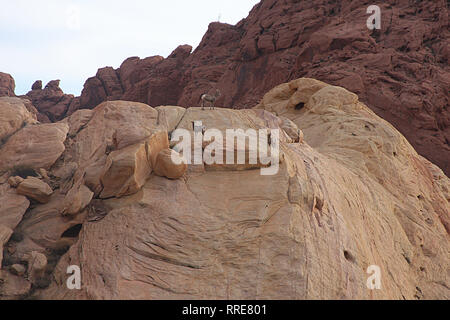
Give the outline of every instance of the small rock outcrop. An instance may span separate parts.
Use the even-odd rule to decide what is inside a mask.
[[[111,152],[107,158],[103,173],[100,179],[103,186],[103,190],[100,195],[101,198],[119,197],[136,193],[144,184],[152,171],[152,167],[149,160],[146,143],[142,143],[140,144],[132,145],[116,151]]]
[[[24,178],[23,178],[19,176],[12,176],[8,178],[8,182],[11,187],[16,188],[17,188],[17,187],[20,183],[24,181]]]
[[[30,113],[24,103],[24,100],[18,98],[12,97],[0,97],[0,109],[3,111],[0,115],[0,146],[13,134],[28,124],[33,124],[37,122],[36,116],[34,114]]]
[[[12,76],[11,75],[6,73],[0,72],[0,97],[7,96],[11,97],[15,97],[15,92],[14,94],[15,88],[15,82]]]
[[[182,158],[180,154],[174,150],[168,149],[163,149],[158,153],[154,170],[156,175],[163,177],[166,177],[170,179],[178,179],[182,177],[185,173],[187,171],[187,167],[186,160]],[[174,163],[173,159],[177,159]]]
[[[63,119],[66,115],[71,105],[77,102],[73,95],[69,94],[65,94],[59,86],[60,80],[51,80],[42,90],[42,81],[38,80],[32,86],[32,90],[27,93],[26,95],[31,101],[38,111],[38,120],[43,123],[48,122],[55,122]]]
[[[53,192],[52,188],[47,184],[39,179],[34,177],[28,177],[19,184],[16,190],[18,194],[23,195],[40,203],[48,203]]]

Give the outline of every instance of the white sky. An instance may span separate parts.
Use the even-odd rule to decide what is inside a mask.
[[[85,80],[95,74],[98,68],[106,66],[119,67],[123,60],[131,56],[138,56],[142,58],[155,55],[168,56],[178,45],[189,44],[195,48],[201,40],[210,22],[217,21],[234,24],[246,17],[251,9],[260,0],[162,0],[158,1],[150,0],[43,0],[39,1],[21,0],[0,0],[0,71],[10,73],[16,81],[16,94],[24,94],[29,91],[33,82],[38,79],[42,80],[44,86],[49,80],[61,79],[61,88],[67,93],[80,94]]]

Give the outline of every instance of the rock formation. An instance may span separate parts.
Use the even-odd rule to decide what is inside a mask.
[[[157,156],[155,165],[154,170],[156,175],[163,177],[166,177],[170,179],[178,179],[182,177],[186,172],[187,168],[186,160],[182,158],[182,157],[177,151],[173,150],[167,148],[160,151]],[[173,162],[172,160],[174,157],[178,157],[178,164]]]
[[[46,183],[39,179],[35,177],[28,177],[17,185],[17,194],[23,195],[28,197],[28,198],[32,199],[41,203],[47,203],[50,199],[50,197],[53,191]]]
[[[419,153],[442,168],[450,176],[450,124],[449,99],[450,75],[449,60],[450,54],[448,4],[444,0],[424,1],[394,0],[386,1],[380,4],[382,16],[381,30],[370,31],[366,25],[368,4],[364,1],[288,1],[262,0],[247,17],[234,26],[221,23],[212,23],[196,50],[191,53],[192,47],[185,45],[179,47],[165,59],[159,55],[142,59],[135,57],[127,58],[117,70],[109,67],[99,69],[96,75],[86,81],[80,98],[63,94],[55,81],[51,81],[44,90],[38,81],[27,95],[39,111],[38,118],[41,122],[57,121],[81,108],[94,108],[103,101],[120,99],[145,103],[152,106],[175,105],[186,107],[198,105],[201,94],[218,88],[224,93],[218,104],[228,108],[249,108],[257,104],[264,94],[274,86],[296,78],[308,76],[345,88],[358,94],[361,100],[381,117],[389,121],[403,134]],[[14,83],[10,75],[0,74],[0,95],[14,95]]]
[[[0,97],[4,96],[8,96],[12,97],[15,96],[14,89],[15,91],[15,82],[12,76],[6,73],[0,72]]]
[[[63,119],[66,115],[69,108],[77,103],[78,99],[75,99],[73,95],[65,94],[59,86],[60,80],[56,80],[50,81],[42,90],[42,81],[38,80],[32,86],[32,90],[27,93],[26,95],[39,112],[38,119],[41,122],[54,122]]]
[[[12,97],[0,97],[0,107],[1,111],[0,116],[0,144],[4,143],[6,139],[16,132],[20,129],[28,124],[37,123],[36,115],[29,112],[24,102],[24,100],[18,98]]]
[[[172,106],[153,108],[143,103],[122,101],[106,101],[91,110],[79,110],[63,120],[52,124],[28,124],[9,135],[0,150],[0,246],[1,251],[0,296],[4,299],[27,298],[60,299],[396,299],[449,299],[450,180],[439,168],[418,154],[401,134],[362,103],[356,94],[320,81],[304,78],[279,85],[267,93],[255,108],[242,110],[220,109],[202,111],[199,107],[183,108]],[[206,128],[281,129],[279,171],[274,176],[261,176],[259,165],[188,165],[186,169],[169,166],[169,138],[175,129],[193,130],[192,123],[200,119]],[[53,191],[47,203],[41,204],[20,195],[10,184],[20,186],[30,176],[50,186]],[[67,269],[71,264],[81,266],[82,290],[70,290],[66,287]],[[382,290],[367,290],[367,269],[370,265],[380,266],[382,276]],[[54,140],[37,139],[29,146],[24,147],[33,136],[49,136]],[[22,145],[22,157],[17,153]],[[13,167],[10,161],[22,165]]]

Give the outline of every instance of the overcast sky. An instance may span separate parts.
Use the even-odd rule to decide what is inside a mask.
[[[217,21],[234,24],[246,17],[251,9],[260,0],[162,0],[158,1],[148,0],[75,0],[71,1],[61,0],[43,0],[39,1],[21,0],[0,0],[0,71],[10,73],[16,81],[16,95],[24,94],[29,91],[33,82],[38,79],[42,80],[44,85],[49,81],[55,79],[61,79],[61,88],[67,93],[80,94],[85,80],[95,74],[98,68],[106,66],[119,67],[123,60],[131,56],[138,56],[142,58],[154,55],[168,56],[179,44],[190,44],[195,48],[201,40],[210,22]]]

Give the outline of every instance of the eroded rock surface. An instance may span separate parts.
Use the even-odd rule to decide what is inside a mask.
[[[64,153],[48,171],[49,182],[55,189],[49,203],[31,206],[17,227],[5,229],[4,268],[10,292],[0,290],[5,297],[29,296],[47,299],[399,299],[450,299],[448,270],[450,181],[440,169],[419,155],[399,132],[364,105],[355,93],[312,79],[299,79],[278,86],[266,94],[259,105],[249,110],[218,109],[202,111],[198,108],[189,108],[179,117],[175,108],[165,113],[143,104],[123,101],[106,102],[84,115],[76,113],[63,122],[73,134],[66,137]],[[179,180],[156,175],[154,171],[160,153],[169,153],[157,148],[175,128],[193,130],[191,121],[201,121],[209,129],[244,128],[282,128],[280,169],[274,176],[261,176],[261,168],[190,165]],[[135,163],[149,159],[145,170],[129,170],[130,176],[142,178],[142,185],[127,193],[121,193],[122,184],[104,183],[103,175],[114,152],[124,152]],[[10,266],[27,260],[33,252],[44,254],[48,261],[45,273],[38,273],[31,289],[8,272]],[[81,265],[82,290],[68,290],[66,285],[68,265]],[[382,274],[382,290],[368,291],[366,270],[371,265],[380,266]],[[115,189],[106,200],[101,195],[107,188]],[[10,189],[6,176],[1,181]],[[77,204],[66,214],[70,203]],[[162,137],[149,143],[154,136]]]
[[[2,111],[0,115],[0,146],[13,134],[23,127],[28,124],[33,124],[37,122],[35,116],[28,111],[25,105],[23,100],[18,98],[12,97],[0,97],[0,108]]]

